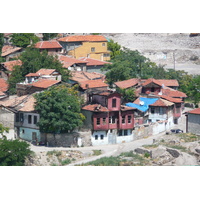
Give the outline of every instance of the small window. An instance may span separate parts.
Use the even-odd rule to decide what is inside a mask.
[[[102,43],[102,46],[105,46],[105,43]]]
[[[151,109],[151,113],[154,114],[155,112],[155,108],[152,107]]]
[[[28,115],[28,123],[31,124],[32,122],[32,115]]]
[[[131,116],[129,114],[128,119],[128,123],[131,123]]]
[[[23,135],[25,132],[25,130],[23,128],[22,131]]]
[[[98,140],[98,135],[95,135],[95,140]]]
[[[106,118],[103,118],[103,123],[105,126],[106,122]]]
[[[38,123],[37,122],[37,116],[34,116],[34,124]]]
[[[155,90],[155,88],[153,86],[151,89],[151,92],[154,92]]]
[[[16,122],[19,122],[20,121],[20,117],[18,112],[16,115]]]
[[[122,136],[123,134],[122,135],[122,130],[120,130],[118,134],[118,136]]]
[[[23,113],[18,114],[20,115],[20,122],[23,122],[24,118],[24,117]]]
[[[104,135],[100,135],[100,139],[103,140],[104,139]]]
[[[125,116],[122,116],[122,124],[125,124]]]
[[[91,52],[95,52],[95,47],[92,47],[91,50]]]
[[[100,118],[97,118],[97,125],[100,125]]]
[[[112,106],[113,108],[116,107],[116,99],[112,99]]]
[[[111,124],[111,117],[109,117],[109,124]]]

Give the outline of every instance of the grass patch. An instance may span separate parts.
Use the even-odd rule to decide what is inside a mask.
[[[71,163],[71,160],[70,159],[66,159],[62,161],[61,160],[61,165],[66,165]]]
[[[176,135],[178,136],[186,142],[192,142],[200,140],[200,136],[190,133],[181,133]]]
[[[92,150],[93,152],[93,156],[97,156],[102,154],[101,150]]]
[[[45,154],[48,156],[50,156],[54,155],[58,157],[59,156],[61,156],[62,152],[60,151],[52,150],[54,151],[49,151]]]
[[[187,152],[187,148],[183,146],[179,145],[165,145],[168,147],[172,148],[185,152]]]

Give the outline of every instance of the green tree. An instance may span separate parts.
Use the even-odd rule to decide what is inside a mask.
[[[35,108],[40,115],[40,120],[38,123],[41,132],[46,133],[69,133],[74,130],[74,129],[79,127],[82,126],[83,120],[85,119],[83,115],[81,113],[81,101],[79,97],[75,94],[74,95],[74,91],[64,85],[59,85],[61,86],[55,86],[43,92],[36,94],[35,97],[37,102],[36,103]]]
[[[136,99],[135,89],[133,88],[129,88],[125,89],[117,88],[117,92],[118,92],[122,95],[123,103],[132,102]]]
[[[0,133],[3,138],[7,138],[6,137],[4,134],[4,132],[8,133],[9,132],[9,128],[8,127],[4,127],[1,123],[0,126]]]
[[[10,36],[12,37],[11,40],[12,44],[16,46],[26,48],[28,45],[33,44],[34,44],[40,40],[34,33],[14,33]]]
[[[38,49],[32,47],[28,47],[25,52],[23,52],[19,58],[22,62],[23,63],[22,66],[14,66],[14,70],[13,70],[11,75],[8,81],[9,85],[9,90],[10,94],[12,94],[16,93],[16,83],[18,83],[24,80],[26,75],[29,73],[34,73],[38,71],[38,70],[42,68],[55,69],[62,75],[62,79],[63,81],[67,81],[70,75],[70,71],[62,67],[62,63],[55,57],[51,55],[48,55],[47,51],[40,52]]]
[[[114,59],[117,54],[118,56],[121,52],[121,47],[117,42],[113,42],[115,41],[111,39],[108,43],[108,50],[112,51],[111,52],[110,55],[111,59]]]
[[[46,41],[47,41],[56,37],[57,37],[58,33],[43,33],[43,40]]]
[[[0,166],[23,166],[25,163],[26,157],[30,155],[31,154],[31,150],[29,148],[29,144],[23,141],[15,140],[0,139]]]

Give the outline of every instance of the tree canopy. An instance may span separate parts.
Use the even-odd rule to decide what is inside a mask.
[[[46,41],[47,41],[54,38],[59,34],[57,33],[43,33],[43,40]]]
[[[3,60],[3,58],[1,57],[3,45],[4,43],[4,34],[2,33],[0,33],[0,62],[4,61]]]
[[[28,143],[24,141],[14,140],[0,139],[0,166],[23,166],[25,163],[26,157],[30,155],[31,154],[31,150],[29,149],[29,145]]]
[[[55,86],[43,92],[36,94],[35,97],[37,102],[36,103],[35,108],[40,115],[40,120],[38,123],[41,132],[46,133],[69,133],[75,129],[81,126],[85,117],[81,114],[81,101],[76,92],[71,88],[69,88],[64,85],[59,85],[61,86]]]
[[[42,68],[55,69],[62,75],[62,79],[63,81],[67,81],[70,75],[70,74],[69,70],[63,68],[61,63],[57,58],[57,57],[50,55],[48,55],[47,51],[40,52],[38,49],[32,47],[28,47],[25,52],[23,52],[19,58],[22,62],[22,66],[14,66],[14,70],[13,70],[11,75],[8,81],[9,85],[9,90],[10,94],[12,94],[16,93],[16,83],[18,83],[24,80],[25,75],[27,75],[29,73],[34,73],[38,71],[38,70]]]
[[[34,33],[14,33],[10,36],[12,37],[11,40],[12,44],[16,46],[26,48],[28,45],[33,44],[34,44],[40,40]]]
[[[121,47],[117,42],[113,42],[115,41],[111,39],[108,43],[108,50],[110,50],[111,51],[110,56],[111,59],[114,59],[117,54],[118,56],[121,52]]]

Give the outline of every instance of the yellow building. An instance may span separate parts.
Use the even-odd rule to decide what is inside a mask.
[[[98,35],[71,35],[73,36],[68,36],[63,38],[57,39],[65,50],[67,55],[71,56],[77,59],[82,57],[86,57],[95,59],[103,61],[107,61],[110,60],[110,51],[107,50],[107,40],[104,36]]]

